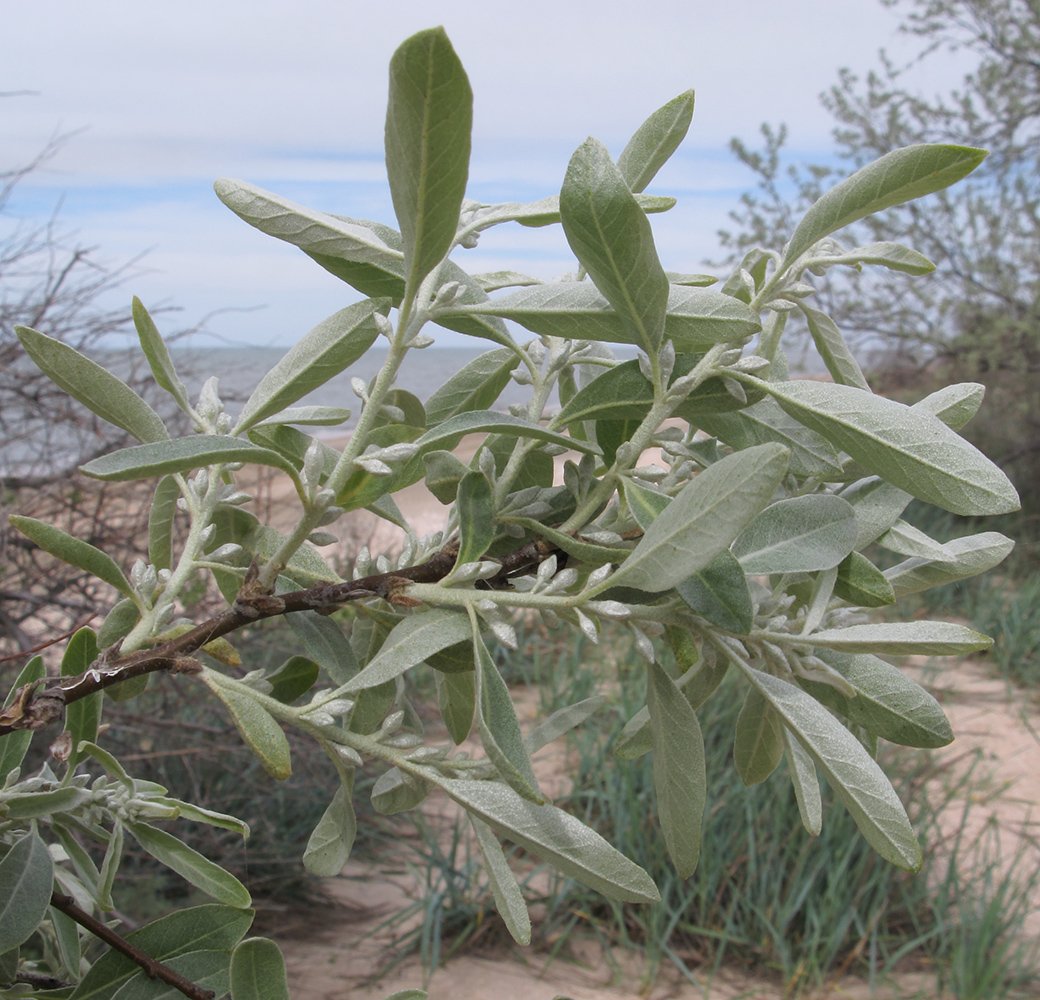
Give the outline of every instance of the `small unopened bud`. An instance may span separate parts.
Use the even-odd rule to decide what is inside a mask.
[[[318,547],[322,547],[336,543],[338,540],[336,536],[330,533],[321,531],[313,531],[308,536],[307,540],[312,544]]]
[[[361,377],[353,376],[350,381],[352,391],[356,396],[364,402],[367,402],[369,397],[367,384]]]

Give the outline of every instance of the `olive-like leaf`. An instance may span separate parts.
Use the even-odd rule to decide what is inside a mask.
[[[148,550],[149,562],[157,569],[170,569],[173,563],[172,544],[172,531],[177,509],[176,503],[180,496],[180,489],[175,478],[171,476],[164,476],[156,485],[149,512],[148,527]]]
[[[318,679],[320,668],[316,662],[306,656],[293,655],[274,673],[264,678],[271,686],[270,696],[285,704],[291,704],[312,688]]]
[[[235,948],[231,956],[230,969],[230,989],[232,1000],[289,1000],[286,965],[278,945],[268,938],[253,937],[241,941]]]
[[[474,471],[466,474],[459,482],[455,504],[459,522],[460,540],[456,566],[478,561],[491,545],[495,534],[494,511],[491,485],[483,473]]]
[[[818,352],[835,382],[852,386],[869,391],[870,387],[860,367],[846,341],[829,315],[801,301],[799,306],[806,320],[808,328]]]
[[[523,946],[529,945],[531,937],[531,925],[526,903],[513,875],[500,844],[488,825],[471,813],[469,818],[485,862],[485,869],[498,911],[513,939]]]
[[[47,912],[51,896],[54,865],[46,845],[35,831],[31,831],[14,842],[0,863],[0,954],[18,947],[34,933]]]
[[[102,714],[103,692],[98,691],[73,702],[66,707],[66,730],[70,735],[72,748],[67,762],[71,774],[75,768],[80,756],[78,748],[81,741],[95,742]],[[88,626],[78,630],[69,641],[62,659],[60,668],[62,677],[74,677],[86,672],[98,657],[98,647],[95,634]]]
[[[895,622],[853,625],[842,628],[821,630],[804,637],[805,642],[831,649],[849,652],[867,652],[892,654],[955,655],[976,652],[991,647],[992,639],[965,626],[954,623],[922,620],[911,622]]]
[[[656,111],[640,126],[618,158],[617,166],[633,194],[642,192],[686,136],[691,123],[694,109],[695,95],[693,90],[687,90]]]
[[[820,197],[797,225],[785,250],[784,261],[790,263],[824,237],[864,217],[942,189],[962,179],[979,165],[988,153],[983,149],[940,144],[921,144],[894,150],[860,169]]]
[[[139,299],[135,296],[132,301],[132,313],[140,344],[156,382],[174,398],[181,409],[187,413],[192,412],[186,388],[178,376],[167,346],[150,315]]]
[[[863,264],[883,266],[891,270],[914,275],[922,275],[935,271],[935,264],[922,254],[910,248],[895,242],[884,241],[870,244],[834,254],[821,255],[811,258],[808,263],[809,268],[819,267],[824,268],[840,264],[859,268]]]
[[[783,754],[783,725],[772,706],[756,688],[752,687],[748,692],[737,719],[734,747],[734,761],[737,771],[745,785],[751,786],[767,779],[779,764]]]
[[[985,532],[952,540],[943,544],[949,558],[939,562],[917,558],[908,559],[885,571],[884,575],[892,586],[895,596],[900,597],[946,583],[970,577],[987,571],[1000,563],[1014,548],[1016,542],[997,532]]]
[[[658,258],[649,221],[636,202],[624,178],[601,142],[591,138],[582,144],[571,158],[560,195],[561,222],[572,251],[619,317],[635,343],[649,353],[654,353],[662,341],[670,286]]]
[[[325,877],[337,876],[347,863],[357,833],[357,822],[352,802],[353,780],[353,770],[348,768],[346,780],[342,780],[332,799],[309,838],[303,857],[304,867],[313,874]]]
[[[472,120],[472,92],[464,69],[442,27],[421,31],[405,40],[396,50],[390,61],[390,84],[385,133],[387,171],[393,203],[404,243],[406,285],[415,294],[423,278],[446,256],[454,241],[468,175]]]
[[[108,555],[86,542],[72,536],[58,528],[32,518],[18,515],[9,515],[9,523],[41,548],[64,562],[84,570],[136,601],[137,597],[129,581],[116,564]]]
[[[818,836],[822,828],[822,798],[814,764],[811,756],[786,727],[783,727],[784,754],[788,762],[789,772],[803,826],[810,835]]]
[[[16,326],[15,331],[23,347],[44,374],[67,393],[103,419],[126,431],[141,442],[156,442],[168,439],[169,434],[161,418],[137,393],[114,375],[62,342],[23,326]]]
[[[881,607],[895,603],[895,594],[892,586],[883,573],[859,552],[853,551],[839,564],[833,594],[852,605],[863,607]]]
[[[206,672],[202,679],[226,706],[237,729],[245,742],[257,757],[266,771],[278,780],[284,780],[291,775],[291,755],[288,740],[276,720],[259,703],[254,697],[234,691],[220,683],[215,674]]]
[[[835,567],[851,552],[857,536],[857,529],[854,509],[847,501],[834,495],[816,494],[781,500],[767,507],[734,541],[732,551],[747,574],[761,574],[816,571]]]
[[[465,741],[471,731],[475,710],[476,697],[474,671],[446,674],[438,671],[435,675],[439,709],[446,728],[454,743],[458,745]]]
[[[746,574],[737,558],[729,550],[723,550],[709,564],[676,586],[677,593],[692,609],[713,624],[732,632],[743,635],[749,634],[753,625],[754,611]]]
[[[481,355],[458,370],[426,400],[425,407],[428,427],[435,427],[451,417],[463,412],[488,410],[495,402],[510,380],[510,373],[520,361],[516,353],[508,348],[498,348]]]
[[[359,672],[359,667],[355,654],[341,627],[335,620],[312,611],[290,613],[285,617],[297,638],[303,644],[305,652],[325,671],[335,684],[344,684]]]

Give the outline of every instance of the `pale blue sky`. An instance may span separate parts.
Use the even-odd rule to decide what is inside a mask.
[[[831,121],[817,100],[843,65],[862,73],[875,66],[878,47],[909,55],[915,47],[894,33],[899,17],[875,0],[727,0],[651,0],[640,5],[614,0],[531,0],[522,4],[467,0],[359,4],[348,0],[158,2],[38,0],[0,0],[0,90],[38,93],[0,100],[0,170],[28,161],[55,132],[83,130],[23,186],[13,208],[27,219],[47,217],[62,196],[62,223],[113,261],[150,249],[145,267],[124,294],[181,304],[186,323],[220,307],[265,307],[213,318],[209,329],[233,342],[286,345],[355,295],[296,251],[251,229],[222,207],[210,188],[216,176],[240,177],[316,208],[394,223],[381,160],[387,61],[399,41],[416,30],[442,22],[468,71],[476,97],[469,196],[484,200],[528,200],[557,192],[569,155],[588,134],[604,140],[616,156],[633,130],[654,109],[692,85],[698,94],[690,137],[650,190],[680,197],[678,208],[653,220],[660,254],[669,270],[696,270],[717,251],[716,232],[751,179],[725,149],[733,134],[753,142],[761,121],[789,124],[792,152],[816,159],[829,154]],[[485,235],[478,249],[458,255],[461,265],[475,271],[513,268],[547,278],[572,266],[560,229],[533,230],[508,225]],[[955,78],[955,67],[933,66],[921,84],[929,91],[946,90]],[[446,335],[445,344],[465,343],[460,335]]]

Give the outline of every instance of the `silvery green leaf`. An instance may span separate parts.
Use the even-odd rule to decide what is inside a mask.
[[[876,539],[877,543],[888,550],[905,556],[941,562],[949,561],[950,555],[945,546],[914,526],[898,518],[888,530]]]
[[[523,287],[542,283],[542,280],[514,271],[503,270],[495,272],[473,275],[473,280],[486,292],[494,291],[506,287]]]
[[[713,624],[732,632],[743,635],[749,634],[753,625],[754,610],[745,572],[737,558],[729,550],[723,550],[710,563],[677,585],[676,590],[689,607]]]
[[[630,511],[640,528],[645,531],[656,518],[668,505],[672,501],[669,496],[638,484],[628,478],[624,478],[621,483],[623,495]]]
[[[800,689],[783,680],[744,666],[744,672],[811,756],[831,787],[838,795],[873,848],[888,861],[910,871],[919,870],[922,860],[920,847],[903,807],[890,782],[875,762],[854,736],[831,715],[829,711]]]
[[[290,1000],[285,961],[277,944],[268,938],[253,937],[240,942],[232,953],[229,972],[231,996],[236,1000]]]
[[[446,728],[454,743],[458,745],[465,741],[472,727],[475,709],[475,691],[474,670],[466,672],[446,674],[436,670],[435,676],[438,698],[438,706]]]
[[[783,756],[783,724],[772,706],[757,688],[753,687],[748,691],[737,719],[734,746],[734,764],[744,784],[749,786],[762,782],[772,774]]]
[[[649,353],[657,350],[663,337],[669,287],[658,257],[649,221],[634,199],[623,176],[602,143],[590,138],[572,155],[560,195],[561,220],[568,243],[600,292],[610,303],[635,343]]]
[[[810,835],[818,836],[822,828],[822,802],[818,780],[812,758],[802,745],[792,735],[786,727],[782,727],[785,755],[803,826]]]
[[[915,275],[927,274],[935,270],[935,266],[927,257],[912,249],[898,243],[885,241],[874,243],[836,254],[821,255],[810,259],[808,266],[828,267],[839,264],[850,266],[857,266],[862,264],[879,265],[895,271]]]
[[[229,982],[229,968],[231,952],[222,950],[195,950],[179,955],[165,963],[169,969],[193,984],[198,990],[215,996],[227,994]],[[184,995],[181,990],[157,977],[152,978],[141,968],[128,981],[112,995],[111,1000],[177,1000]]]
[[[414,294],[423,278],[446,256],[454,241],[468,175],[472,118],[472,92],[465,72],[442,26],[416,33],[400,44],[390,61],[390,86],[385,129],[387,172],[391,194],[404,245],[406,287]]]
[[[432,450],[451,449],[465,436],[472,433],[486,433],[539,440],[561,445],[569,450],[575,450],[591,454],[599,454],[599,449],[595,444],[569,437],[532,422],[505,414],[481,411],[458,413],[425,433],[416,442],[421,448],[420,455]],[[421,456],[411,460],[418,470],[422,469]]]
[[[46,914],[51,898],[54,865],[46,845],[33,829],[14,842],[0,862],[0,953],[19,947],[34,933]]]
[[[346,682],[342,688],[343,694],[375,687],[392,680],[426,659],[429,655],[471,638],[470,622],[465,614],[445,609],[432,609],[408,617],[394,627],[377,654],[358,674]]]
[[[895,603],[895,592],[883,573],[859,552],[853,551],[839,565],[833,591],[836,596],[852,605],[862,607],[881,607]]]
[[[144,850],[208,895],[228,905],[243,908],[251,907],[252,902],[250,894],[238,879],[170,834],[143,823],[129,822],[125,827]]]
[[[820,239],[864,217],[942,189],[961,179],[977,167],[987,154],[984,150],[951,145],[922,144],[896,149],[860,169],[820,197],[797,225],[784,253],[784,262],[792,262]]]
[[[845,339],[830,316],[802,301],[799,306],[806,320],[807,325],[818,352],[835,382],[853,386],[869,391],[869,386],[858,363],[852,353]]]
[[[8,519],[10,524],[42,549],[66,563],[84,570],[113,587],[130,599],[138,600],[130,582],[116,564],[108,555],[86,542],[67,534],[58,528],[32,518],[11,514]]]
[[[352,412],[346,408],[327,406],[310,405],[297,407],[288,407],[252,426],[306,425],[325,426],[337,426],[349,420]]]
[[[391,767],[378,778],[372,788],[371,799],[373,807],[382,815],[392,815],[414,808],[426,798],[430,790],[428,784],[420,779],[409,776],[396,767]]]
[[[706,287],[717,283],[719,279],[714,275],[695,273],[686,273],[666,271],[666,275],[670,283],[674,285],[682,285],[692,287]]]
[[[692,707],[660,665],[652,662],[648,667],[647,706],[649,713],[653,760],[654,787],[658,806],[658,814],[669,855],[680,878],[688,878],[694,873],[699,859],[707,782],[703,740],[698,720]]]
[[[560,196],[553,195],[528,203],[512,202],[483,206],[481,217],[482,228],[514,220],[524,227],[539,228],[559,223],[561,219],[560,208]],[[646,214],[664,213],[676,205],[676,198],[641,194],[635,194],[636,202]]]
[[[935,749],[949,744],[955,739],[950,724],[938,702],[926,691],[894,666],[875,656],[865,653],[853,654],[830,650],[820,650],[818,655],[826,664],[838,672],[853,689],[854,697],[848,697],[833,686],[808,679],[799,679],[799,684],[820,702],[874,735],[900,745]]]
[[[857,526],[856,550],[861,550],[875,540],[896,522],[912,498],[909,494],[877,477],[871,477],[856,481],[841,491],[840,496],[852,504],[855,510]]]
[[[645,871],[621,854],[598,834],[575,817],[551,805],[537,805],[522,798],[512,788],[494,782],[439,778],[436,783],[465,809],[498,830],[501,835],[548,862],[561,872],[609,898],[632,902],[657,902],[661,897],[656,886]]]
[[[724,458],[701,473],[688,483],[649,527],[636,547],[612,578],[612,586],[624,585],[656,593],[676,586],[710,563],[770,501],[786,470],[788,451],[777,444],[764,444]]]
[[[913,405],[911,409],[924,411],[935,415],[952,429],[958,431],[975,415],[982,403],[986,392],[985,386],[979,383],[958,383],[941,388]]]
[[[339,874],[348,861],[357,831],[357,822],[351,799],[353,787],[353,771],[348,768],[345,772],[346,779],[341,781],[331,801],[310,836],[303,857],[303,865],[310,873],[324,877],[332,877]]]
[[[624,560],[632,550],[625,548],[602,545],[592,542],[584,541],[569,534],[547,526],[531,518],[507,515],[501,518],[502,521],[516,524],[540,536],[558,547],[562,551],[591,566],[601,566]],[[565,589],[563,581],[571,579],[568,575],[561,580],[558,576],[553,582],[555,591]]]
[[[152,319],[139,299],[135,296],[132,301],[132,315],[142,349],[147,359],[155,381],[175,399],[179,407],[186,413],[191,413],[191,408],[186,388],[179,378],[165,342]]]
[[[1017,492],[1000,469],[934,415],[853,387],[812,381],[760,382],[794,418],[823,435],[868,470],[907,492],[956,514],[983,515],[1012,512],[1020,508]]]
[[[177,509],[176,504],[181,495],[179,486],[172,476],[162,477],[156,486],[150,507],[148,525],[148,557],[151,564],[158,569],[169,569],[173,566],[172,547],[172,531]]]
[[[253,918],[252,911],[214,903],[177,910],[127,935],[127,941],[154,959],[169,965],[181,956],[194,953],[201,949],[229,953],[247,931]],[[73,992],[76,1000],[110,1000],[127,981],[140,973],[144,980],[141,968],[114,949],[105,953],[94,963]]]
[[[516,352],[508,348],[498,348],[481,355],[458,370],[426,400],[425,409],[428,427],[435,427],[451,417],[464,412],[489,410],[509,382],[510,373],[519,362]]]
[[[491,545],[495,534],[494,508],[491,485],[483,473],[474,471],[463,476],[458,485],[455,507],[459,522],[460,534],[459,549],[455,566],[460,567],[464,564],[478,561]]]
[[[24,729],[10,732],[0,739],[0,787],[14,769],[20,767],[29,747],[33,735],[32,730]],[[15,679],[14,683],[3,704],[5,710],[11,706],[18,691],[25,685],[41,679],[45,676],[45,665],[42,657],[37,655],[30,658]]]
[[[476,721],[482,744],[488,757],[504,780],[523,798],[541,805],[547,801],[546,797],[540,792],[521,733],[514,705],[508,689],[485,646],[474,621],[473,636],[474,657],[476,664]]]
[[[231,690],[214,679],[214,674],[205,674],[202,679],[226,706],[239,733],[270,775],[279,780],[287,779],[291,773],[291,755],[288,741],[279,724],[254,697]]]
[[[67,761],[69,773],[73,772],[80,758],[78,748],[81,741],[95,742],[102,714],[103,693],[98,691],[66,706],[65,728],[72,740],[72,748]],[[85,673],[94,663],[98,656],[98,647],[95,634],[88,626],[78,630],[69,641],[62,658],[60,669],[62,677],[74,677]]]
[[[499,842],[489,827],[480,819],[470,812],[469,818],[485,862],[485,869],[498,911],[514,940],[525,947],[531,942],[531,925],[526,903],[509,866]]]
[[[511,320],[540,335],[558,336],[568,339],[641,345],[636,335],[595,286],[588,282],[557,282],[527,288],[457,311],[458,315],[491,315]],[[761,328],[758,316],[739,300],[713,290],[674,284],[668,286],[664,333],[681,352],[693,353],[704,350],[716,343],[723,343],[749,336]]]
[[[810,572],[834,568],[852,551],[857,533],[855,514],[851,505],[841,497],[825,494],[815,494],[778,501],[762,511],[734,541],[732,550],[745,573],[753,575],[793,572]]]
[[[885,571],[885,575],[892,586],[896,597],[925,590],[935,586],[976,575],[985,572],[1002,562],[1015,546],[1014,541],[997,532],[985,532],[952,540],[943,544],[949,558],[945,561],[939,562],[914,558],[908,559]]]
[[[992,646],[992,639],[965,626],[947,622],[918,620],[911,622],[896,622],[854,625],[841,628],[823,630],[804,637],[802,642],[848,652],[864,652],[894,654],[953,655],[975,652]]]
[[[533,754],[549,743],[554,741],[582,723],[605,703],[606,699],[604,695],[595,695],[572,705],[559,709],[528,733],[523,742],[528,754]]]
[[[617,163],[618,168],[632,193],[642,192],[675,151],[686,135],[692,120],[695,100],[694,90],[687,90],[653,113],[637,130],[619,157]]]
[[[40,370],[66,393],[103,419],[126,431],[141,442],[155,442],[167,440],[169,435],[161,418],[138,394],[114,375],[62,342],[23,326],[16,326],[15,331],[21,344]]]
[[[207,435],[190,437],[139,445],[119,450],[92,460],[80,469],[85,475],[104,481],[129,481],[186,472],[213,464],[250,463],[278,468],[296,478],[296,467],[282,455],[270,449],[257,446],[248,441],[225,436]]]
[[[122,857],[124,841],[123,826],[121,820],[115,819],[98,878],[96,898],[100,909],[107,911],[115,908],[111,893],[115,879]]]
[[[89,790],[72,786],[64,786],[45,791],[8,793],[4,802],[6,820],[22,820],[53,816],[63,812],[74,812],[90,801],[91,795]]]

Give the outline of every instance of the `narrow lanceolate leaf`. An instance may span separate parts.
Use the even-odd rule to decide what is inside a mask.
[[[545,860],[561,872],[609,898],[631,902],[657,902],[661,898],[656,886],[645,871],[621,854],[598,834],[575,817],[551,805],[537,805],[522,798],[508,786],[494,782],[439,778],[435,782],[464,808],[495,828],[504,837]]]
[[[857,171],[819,198],[798,224],[785,251],[785,261],[791,262],[825,236],[869,215],[942,189],[962,179],[979,165],[987,154],[985,150],[944,144],[921,144],[894,150]]]
[[[436,652],[471,638],[470,622],[465,614],[445,609],[434,609],[411,616],[399,623],[390,633],[376,656],[354,677],[342,686],[343,693],[349,693],[375,687],[394,679]]]
[[[727,549],[717,555],[708,565],[677,585],[676,590],[689,607],[713,624],[732,632],[743,635],[749,634],[753,624],[754,610],[745,572],[737,558]]]
[[[982,403],[986,392],[985,386],[979,383],[959,383],[943,387],[913,405],[911,409],[924,411],[935,415],[953,430],[958,431],[975,415]]]
[[[693,708],[663,669],[655,662],[649,666],[647,696],[653,752],[654,785],[660,823],[670,857],[680,878],[689,878],[695,871],[699,858],[706,789],[704,745],[698,720]]]
[[[913,249],[897,243],[885,241],[874,243],[832,255],[820,255],[810,259],[809,267],[830,267],[838,264],[858,267],[863,264],[878,265],[892,270],[914,275],[922,275],[935,271],[935,265],[926,257]]]
[[[642,192],[686,136],[693,116],[695,97],[693,90],[688,90],[653,113],[639,128],[630,140],[618,159],[617,166],[632,193]]]
[[[166,964],[180,956],[205,951],[230,951],[246,933],[253,919],[253,913],[249,910],[215,904],[207,904],[178,910],[127,935],[127,940],[147,955]],[[141,972],[140,966],[131,959],[113,949],[101,956],[92,966],[73,993],[75,1000],[108,1000],[133,976]]]
[[[810,835],[818,836],[822,828],[822,801],[818,780],[812,758],[802,745],[793,736],[787,728],[783,726],[784,753],[788,763],[789,772],[803,826]]]
[[[307,656],[293,655],[274,673],[264,678],[271,686],[270,696],[285,704],[291,704],[312,688],[319,678],[320,666]]]
[[[861,369],[844,338],[834,322],[827,314],[801,301],[799,306],[805,318],[817,351],[835,382],[852,386],[869,391],[869,386]]]
[[[758,383],[777,400],[787,412],[846,452],[860,465],[914,496],[960,515],[986,515],[1013,512],[1020,507],[1017,493],[1004,472],[934,415],[850,386],[809,381]]]
[[[414,292],[424,277],[446,256],[454,240],[468,175],[472,118],[472,92],[465,72],[443,28],[439,27],[412,35],[395,51],[390,64],[390,85],[385,134],[387,172],[394,206],[404,243],[406,284]]]
[[[766,508],[739,536],[733,544],[733,552],[746,574],[760,574],[818,571],[835,567],[851,552],[857,535],[854,507],[839,496],[818,494],[782,500]]]
[[[532,754],[554,740],[558,739],[583,722],[603,705],[606,700],[605,696],[595,695],[581,701],[558,710],[541,723],[524,738],[524,746],[528,753]]]
[[[397,767],[391,767],[378,778],[372,787],[371,802],[376,811],[383,815],[392,815],[415,808],[426,798],[430,790],[429,782],[404,773]]]
[[[500,844],[488,825],[471,813],[469,818],[485,862],[485,868],[498,911],[514,940],[525,947],[530,943],[531,925],[526,903],[506,859]]]
[[[654,353],[662,341],[670,287],[658,258],[649,221],[634,199],[622,174],[600,142],[590,137],[572,156],[560,195],[561,217],[565,234],[572,250],[599,290],[609,302],[636,343],[650,354]]]
[[[263,377],[247,401],[238,419],[234,434],[242,433],[258,423],[278,413],[339,374],[363,355],[379,335],[375,314],[388,312],[390,301],[369,299],[349,306],[332,315],[310,331]]]
[[[353,650],[340,625],[331,618],[312,611],[302,611],[285,616],[296,637],[303,645],[305,651],[328,675],[336,685],[345,683],[358,673],[359,667]]]
[[[666,508],[671,501],[670,497],[626,478],[622,480],[621,486],[623,495],[630,512],[639,526],[645,531],[662,511]]]
[[[78,746],[82,740],[95,742],[101,718],[104,693],[99,691],[69,704],[66,709],[66,730],[72,739],[72,749],[67,763],[71,773],[79,760]],[[86,672],[98,657],[98,647],[95,634],[88,626],[78,630],[69,641],[61,662],[61,676],[74,677]]]
[[[507,686],[498,671],[481,637],[474,619],[472,637],[476,664],[477,726],[485,752],[504,780],[522,797],[532,802],[543,804],[547,801],[539,789],[521,733],[514,705]]]
[[[0,739],[0,786],[4,782],[10,772],[16,767],[20,767],[32,739],[32,730],[24,729],[9,733]],[[31,658],[19,673],[4,703],[4,721],[8,723],[13,722],[22,716],[23,706],[13,704],[16,693],[24,686],[45,676],[45,665],[42,657],[38,655]]]
[[[912,498],[909,493],[905,492],[877,477],[869,477],[855,482],[841,491],[840,495],[854,505],[857,525],[856,551],[861,550],[891,527],[898,519]]]
[[[788,452],[779,445],[766,444],[724,458],[695,477],[673,500],[648,528],[636,548],[611,579],[611,585],[624,585],[656,593],[676,586],[710,563],[770,501],[785,472]]]
[[[190,982],[199,990],[215,996],[221,996],[227,993],[229,978],[228,974],[231,955],[229,951],[204,950],[190,952],[177,956],[164,964]],[[151,978],[142,968],[112,996],[112,1000],[177,1000],[184,995],[182,991],[158,978]]]
[[[494,508],[490,483],[482,472],[469,472],[459,482],[456,500],[456,508],[460,529],[460,544],[455,566],[461,566],[466,563],[478,561],[492,543],[495,533]]]
[[[903,807],[891,784],[880,768],[855,737],[822,706],[806,693],[788,682],[756,670],[744,667],[745,672],[753,684],[770,703],[809,754],[855,820],[860,830],[874,849],[884,858],[904,869],[915,871],[920,868],[922,858],[919,844]]]
[[[854,625],[838,629],[826,629],[804,637],[805,642],[835,650],[892,654],[955,655],[975,652],[991,647],[992,639],[965,626],[953,623],[933,621],[915,621]]]
[[[790,449],[789,472],[799,477],[817,477],[824,480],[841,478],[842,470],[836,449],[825,438],[788,415],[772,398],[766,398],[752,405],[730,413],[708,413],[697,416],[697,425],[709,434],[718,438],[737,451],[772,440]]]
[[[472,306],[455,310],[459,316],[491,315],[513,320],[535,333],[566,338],[641,345],[639,332],[625,321],[595,285],[588,282],[558,282],[530,287]],[[716,343],[724,343],[750,335],[761,328],[759,317],[740,300],[710,289],[672,284],[668,286],[664,333],[682,353],[702,351]]]
[[[157,569],[170,569],[173,563],[172,546],[172,531],[177,509],[176,502],[181,496],[177,482],[171,475],[162,478],[156,486],[149,513],[148,528],[148,552],[149,562]]]
[[[1014,547],[1016,542],[997,532],[986,532],[956,539],[943,544],[950,559],[941,562],[912,558],[904,561],[885,571],[885,575],[892,587],[896,597],[929,589],[935,586],[976,575],[985,572],[1002,562]]]
[[[64,391],[103,419],[128,432],[140,442],[153,442],[165,440],[169,435],[160,417],[137,393],[115,376],[67,345],[27,327],[16,326],[16,333],[23,347],[43,373]]]
[[[897,744],[932,749],[948,745],[954,737],[950,724],[938,702],[925,690],[907,677],[896,667],[873,655],[844,653],[834,650],[820,650],[818,654],[823,661],[840,673],[855,691],[855,697],[848,697],[830,685],[800,677],[799,684],[823,704],[864,728],[872,734]]]
[[[293,463],[279,453],[233,437],[213,435],[200,435],[192,437],[140,445],[116,451],[87,463],[80,469],[85,475],[104,481],[130,481],[186,472],[214,464],[241,462],[274,467],[297,478],[297,471]]]
[[[883,573],[859,552],[853,551],[839,565],[833,594],[852,605],[863,607],[881,607],[895,603],[895,592]]]
[[[217,675],[208,673],[203,675],[203,679],[214,693],[223,701],[243,739],[260,761],[266,771],[278,780],[284,780],[291,775],[291,755],[287,738],[276,720],[252,697],[226,688],[216,679]]]
[[[255,426],[277,426],[286,424],[320,426],[337,426],[349,420],[352,411],[339,407],[321,406],[288,407],[261,422]]]
[[[734,763],[744,784],[749,786],[762,782],[772,774],[783,756],[783,724],[772,706],[757,688],[752,687],[748,692],[737,719],[734,748]]]
[[[53,878],[53,862],[46,845],[33,830],[15,842],[0,862],[0,954],[18,947],[34,933],[46,914],[51,895]]]
[[[141,301],[135,296],[132,302],[132,314],[142,349],[147,359],[155,381],[173,397],[184,412],[190,412],[190,404],[186,388],[179,378],[165,342]]]
[[[126,823],[126,828],[145,851],[211,897],[228,905],[244,908],[251,906],[250,894],[238,879],[170,834],[143,823]]]
[[[18,515],[10,515],[9,520],[10,524],[44,550],[66,563],[82,569],[112,586],[128,597],[137,599],[132,586],[114,561],[105,553],[86,542],[67,534],[58,528],[35,519]]]
[[[347,863],[357,833],[357,822],[352,802],[353,773],[351,769],[349,781],[341,783],[310,837],[303,856],[304,867],[313,874],[324,877],[337,876]]]
[[[937,541],[907,522],[897,519],[890,528],[876,539],[877,543],[888,550],[905,556],[941,562],[949,561],[950,555],[944,544]]]
[[[289,1000],[286,965],[278,945],[268,938],[254,937],[241,941],[232,952],[230,967],[230,990],[232,1000]]]
[[[561,219],[559,195],[553,195],[528,203],[518,203],[514,202],[483,206],[481,210],[482,228],[514,220],[525,227],[538,228],[559,223]],[[642,194],[635,194],[636,202],[645,213],[650,214],[665,212],[674,207],[677,202],[676,198]]]
[[[434,427],[451,417],[463,412],[487,410],[494,404],[510,380],[510,372],[517,366],[519,360],[515,352],[507,348],[498,348],[481,355],[461,368],[427,399],[425,406],[428,427]]]
[[[519,525],[550,542],[569,555],[593,567],[624,560],[632,550],[624,548],[607,546],[585,541],[554,528],[549,527],[534,519],[504,515],[502,521]]]

